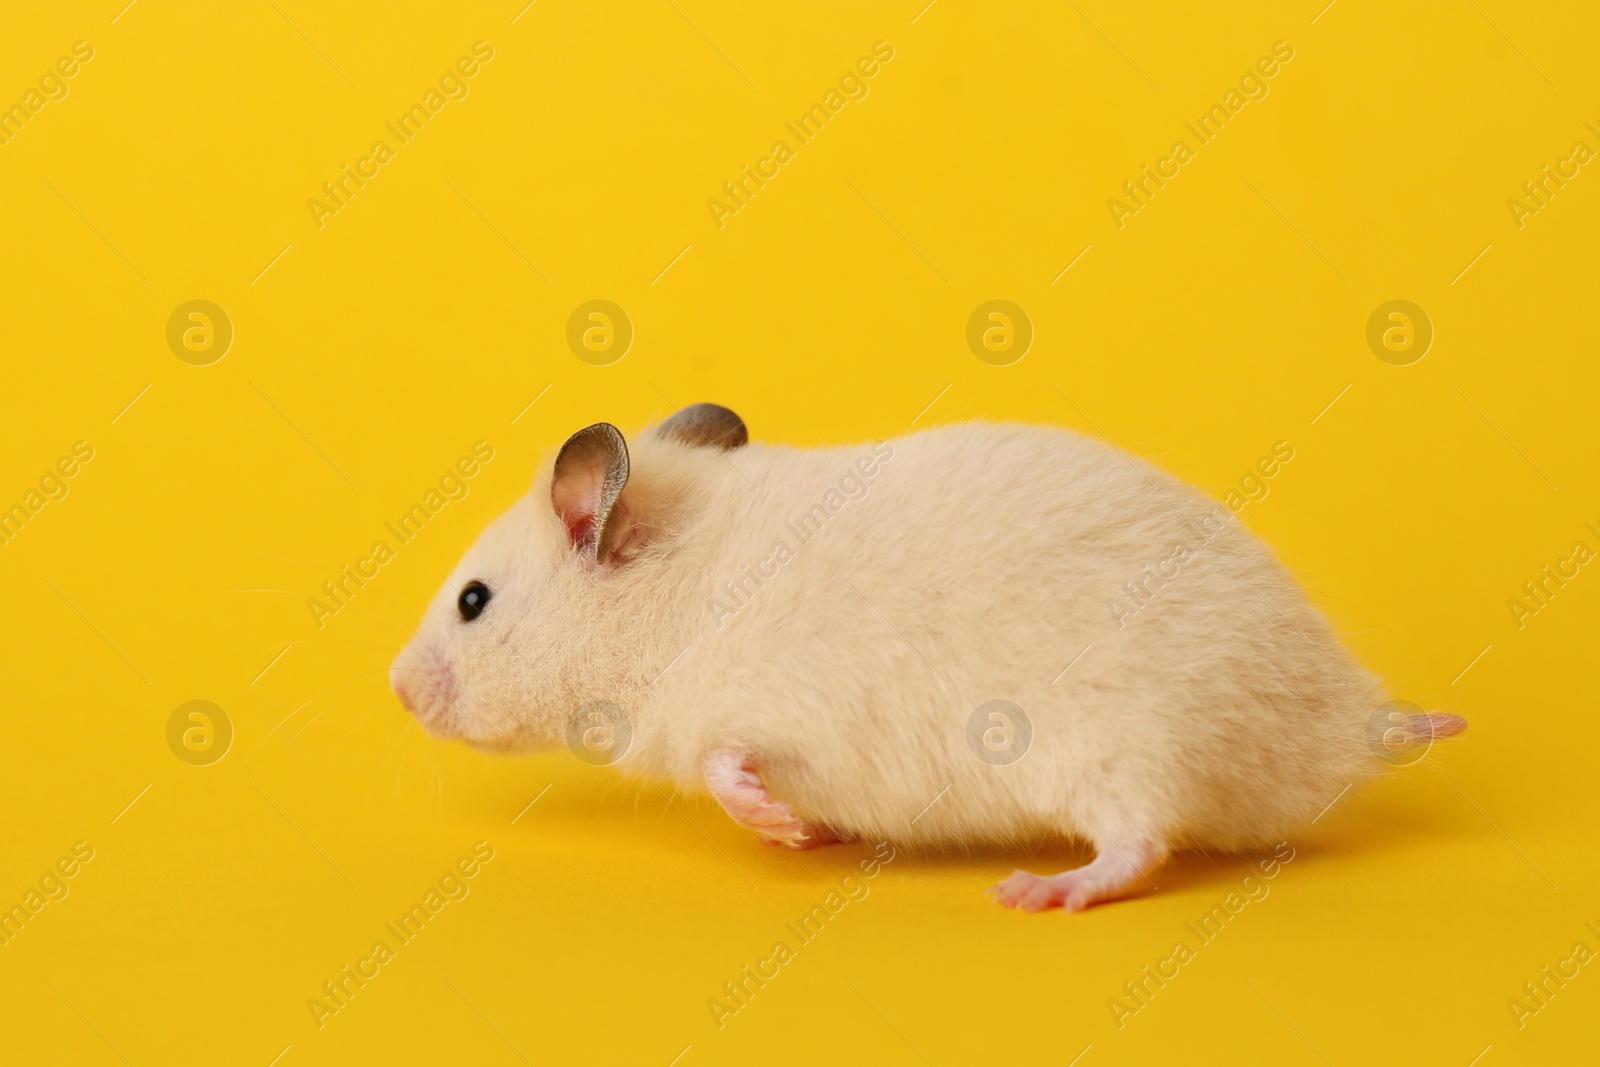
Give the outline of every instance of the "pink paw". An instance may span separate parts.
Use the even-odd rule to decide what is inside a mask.
[[[1111,846],[1101,848],[1092,862],[1084,866],[1054,875],[1040,875],[1018,870],[988,890],[1002,905],[1032,912],[1060,906],[1065,912],[1079,912],[1091,905],[1125,896],[1142,881],[1154,887],[1146,872],[1158,866],[1166,857],[1166,848],[1153,842],[1141,840],[1124,848]]]
[[[781,835],[773,834],[769,831],[761,831],[761,839],[765,844],[785,847],[791,850],[800,851],[856,839],[852,837],[841,836],[827,827],[808,823],[796,818],[792,823],[786,825],[785,832]]]
[[[826,827],[813,825],[800,818],[786,802],[773,798],[764,785],[752,754],[736,749],[718,749],[707,755],[703,762],[703,771],[710,791],[734,821],[757,832],[765,842],[798,851],[846,840]]]
[[[1018,870],[988,890],[1001,905],[1030,912],[1038,912],[1053,907],[1060,907],[1067,912],[1081,911],[1091,903],[1091,891],[1084,879],[1073,877],[1079,872],[1075,871],[1049,876]]]

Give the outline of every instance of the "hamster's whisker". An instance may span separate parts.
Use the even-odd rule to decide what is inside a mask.
[[[254,746],[249,754],[245,757],[245,761],[250,761],[276,731],[317,698],[313,696],[297,707],[281,720]]]
[[[255,756],[270,737],[293,717],[310,704],[330,694],[340,686],[354,679],[370,674],[388,670],[390,668],[375,668],[356,672],[336,682],[310,697],[281,720],[262,738],[245,758],[247,761]],[[300,735],[297,731],[295,739]],[[303,726],[300,732],[304,732]]]
[[[348,738],[357,730],[364,726],[378,710],[378,705],[374,704],[362,718],[350,728],[344,736]]]
[[[443,796],[445,780],[444,768],[442,764],[444,757],[444,751],[441,747],[430,746],[433,752],[433,761],[435,777],[437,802],[437,815],[442,821],[443,817]]]
[[[295,741],[313,724],[334,705],[330,703],[313,716],[309,718],[306,722],[294,735],[290,740],[291,745]]]
[[[401,720],[399,724],[396,737],[389,747],[386,755],[374,771],[373,782],[363,804],[370,806],[377,785],[381,778],[381,774],[395,754],[396,750],[404,739],[409,720]]]
[[[397,669],[387,666],[368,668],[353,673],[333,683],[316,696],[320,697],[329,693],[352,680],[373,674],[386,673],[392,669]],[[397,668],[407,670],[414,668]]]
[[[409,747],[410,736],[408,732],[403,738],[407,743],[402,746],[397,767],[393,797],[394,803],[398,804],[400,790],[405,762]]]

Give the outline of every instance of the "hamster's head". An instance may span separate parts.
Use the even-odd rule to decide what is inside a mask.
[[[429,732],[497,752],[559,745],[573,710],[597,695],[618,692],[639,672],[652,586],[664,581],[665,531],[692,488],[700,450],[737,448],[747,440],[743,423],[726,408],[701,403],[679,412],[658,427],[651,441],[652,470],[631,479],[628,445],[616,427],[600,422],[574,433],[535,479],[532,490],[489,526],[463,557],[430,604],[417,631],[390,668],[390,683],[399,700]]]

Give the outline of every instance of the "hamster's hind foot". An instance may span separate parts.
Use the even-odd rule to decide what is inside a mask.
[[[1040,875],[1018,870],[988,890],[1001,905],[1031,912],[1060,907],[1067,912],[1078,912],[1094,904],[1126,896],[1143,882],[1150,884],[1146,874],[1166,859],[1166,849],[1156,843],[1145,841],[1119,846],[1100,844],[1095,860],[1087,865],[1055,875]]]

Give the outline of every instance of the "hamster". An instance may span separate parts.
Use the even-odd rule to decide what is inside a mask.
[[[932,847],[1067,837],[1094,845],[1094,861],[1061,874],[1015,873],[990,890],[1008,907],[1076,910],[1138,890],[1173,849],[1240,850],[1278,842],[1362,776],[1381,768],[1384,747],[1423,745],[1466,728],[1458,716],[1392,714],[1380,682],[1356,664],[1269,549],[1219,504],[1157,468],[1067,429],[1011,424],[953,424],[874,444],[808,449],[750,444],[744,423],[728,408],[700,403],[629,439],[608,422],[581,428],[536,475],[531,491],[486,530],[445,582],[389,674],[396,696],[430,733],[499,752],[568,745],[583,759],[714,796],[733,819],[768,841],[797,849],[858,838]]]

